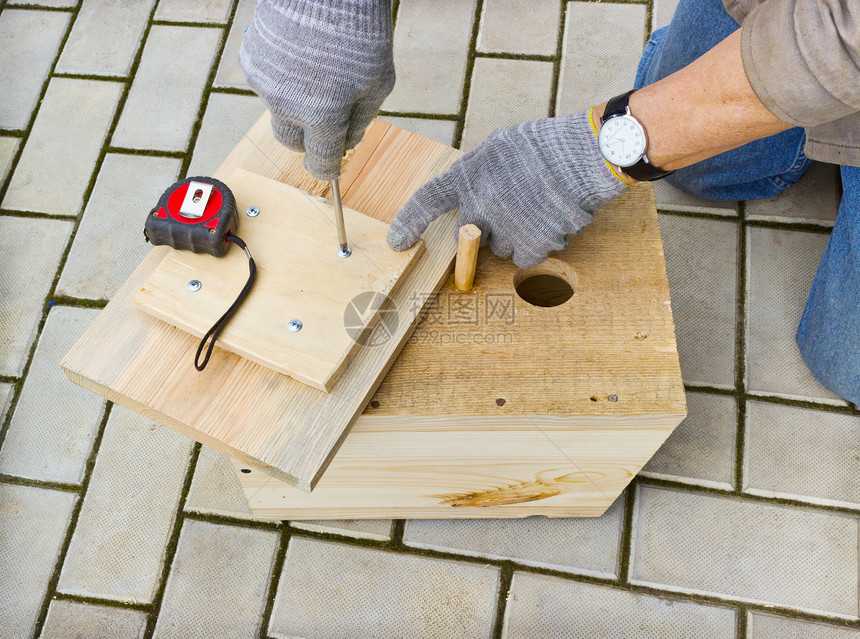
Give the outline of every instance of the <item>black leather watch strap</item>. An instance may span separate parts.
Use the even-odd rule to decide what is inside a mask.
[[[633,165],[622,169],[624,173],[639,181],[653,181],[667,176],[675,171],[665,171],[654,166],[647,161],[647,156],[644,156],[640,161]]]
[[[630,96],[635,90],[630,90],[630,91],[614,97],[608,101],[603,115],[600,120],[602,125],[611,117],[626,114]]]
[[[639,181],[652,181],[665,177],[674,171],[665,171],[654,166],[648,162],[647,152],[638,163],[622,169],[624,173]],[[602,124],[612,117],[623,115],[627,114],[630,95],[636,90],[631,90],[627,92],[612,98],[608,101],[603,115],[600,120]]]

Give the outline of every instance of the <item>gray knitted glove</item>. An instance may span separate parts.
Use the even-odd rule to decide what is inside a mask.
[[[305,153],[304,166],[315,178],[328,180],[338,176],[345,150],[356,145],[395,83],[392,43],[392,24],[390,0],[354,0],[339,2],[328,0],[260,0],[241,44],[239,60],[250,85],[262,98],[272,113],[273,131],[278,140],[290,149]]]
[[[429,224],[442,214],[459,206],[459,225],[474,224],[482,230],[482,244],[488,243],[493,253],[501,257],[512,256],[517,267],[526,268],[542,263],[551,252],[566,247],[566,235],[578,232],[593,219],[592,213],[625,190],[627,184],[614,175],[598,149],[597,139],[587,110],[574,115],[537,120],[496,130],[480,145],[456,161],[446,172],[422,186],[406,204],[393,221],[388,232],[389,245],[396,250],[402,250],[414,244]]]

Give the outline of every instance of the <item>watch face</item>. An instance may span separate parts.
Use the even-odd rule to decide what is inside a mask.
[[[631,116],[621,115],[609,119],[601,126],[598,136],[598,142],[599,148],[604,157],[612,164],[622,167],[628,167],[637,163],[645,153],[646,141],[644,130],[637,120]]]

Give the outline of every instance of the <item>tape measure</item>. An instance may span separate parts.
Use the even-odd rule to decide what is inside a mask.
[[[244,250],[249,260],[249,278],[234,302],[202,338],[195,357],[195,369],[203,371],[209,360],[217,338],[250,291],[256,277],[256,265],[245,242],[234,233],[238,226],[238,215],[235,198],[227,185],[213,178],[199,176],[184,179],[170,186],[160,197],[155,207],[149,212],[144,228],[145,240],[155,245],[166,245],[178,250],[187,250],[197,253],[206,253],[218,257],[225,256],[232,242]],[[211,337],[209,347],[202,362],[198,361],[207,341]]]
[[[191,177],[175,183],[163,193],[147,219],[144,230],[145,239],[155,245],[168,245],[175,249],[211,254],[217,257],[225,255],[229,248],[227,234],[238,227],[238,215],[235,199],[229,188],[221,182],[209,177]]]

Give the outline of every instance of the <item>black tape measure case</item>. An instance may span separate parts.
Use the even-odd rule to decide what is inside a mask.
[[[156,206],[150,213],[145,224],[144,233],[147,240],[155,245],[168,245],[176,249],[211,254],[217,257],[224,256],[229,247],[226,235],[238,227],[238,215],[235,198],[227,186],[214,178],[198,176],[184,179],[169,187],[161,196]]]
[[[156,206],[150,212],[145,223],[144,234],[147,241],[155,245],[166,245],[175,249],[210,254],[216,257],[225,256],[232,242],[244,250],[249,260],[249,278],[234,302],[205,334],[197,350],[194,367],[201,372],[208,362],[217,339],[229,320],[250,292],[256,275],[256,265],[246,244],[234,232],[238,227],[238,214],[234,195],[225,184],[213,178],[198,176],[182,180],[169,187],[161,196]],[[202,362],[198,361],[210,336],[211,341]]]

